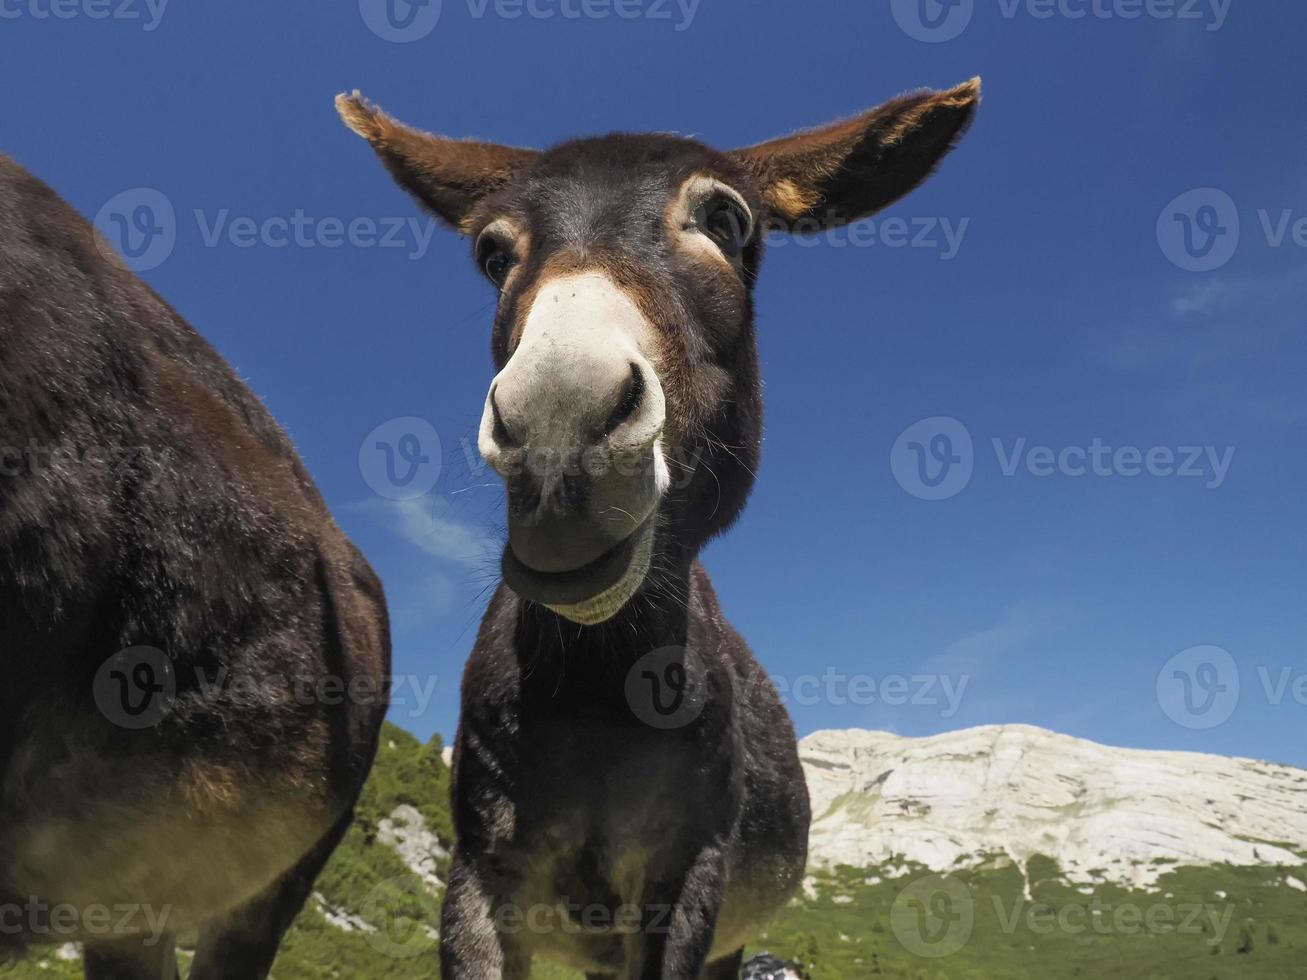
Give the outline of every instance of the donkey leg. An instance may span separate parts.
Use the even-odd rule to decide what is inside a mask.
[[[719,847],[710,845],[703,848],[693,859],[679,880],[665,881],[654,887],[646,903],[644,927],[638,937],[640,947],[633,976],[641,980],[679,980],[703,975],[722,903],[725,877],[725,859]]]
[[[189,979],[194,980],[262,980],[268,976],[284,935],[304,905],[318,876],[350,826],[354,815],[350,812],[290,871],[264,893],[202,929]]]
[[[86,980],[175,980],[178,976],[174,937],[169,934],[150,940],[136,938],[99,942],[86,942],[84,951],[83,969]]]
[[[441,980],[527,980],[530,972],[530,959],[511,929],[496,927],[495,901],[475,862],[460,848],[456,846],[450,870],[450,879],[442,908],[441,927]]]
[[[744,953],[744,948],[741,949],[708,965],[704,973],[704,980],[739,980],[742,968]]]

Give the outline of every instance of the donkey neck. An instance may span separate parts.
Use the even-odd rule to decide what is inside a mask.
[[[595,626],[581,627],[543,607],[521,601],[504,589],[510,598],[514,649],[524,694],[532,691],[552,703],[564,704],[571,698],[593,699],[596,707],[621,698],[626,677],[637,661],[655,651],[682,649],[693,644],[706,609],[716,610],[715,600],[704,569],[695,560],[674,572],[662,571],[656,582],[647,584],[614,618]]]

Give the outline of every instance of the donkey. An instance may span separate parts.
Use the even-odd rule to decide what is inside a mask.
[[[542,152],[429,135],[396,122],[355,93],[336,99],[343,122],[369,142],[402,188],[472,241],[475,260],[499,293],[490,348],[498,371],[490,384],[479,430],[479,451],[506,482],[508,539],[502,561],[503,581],[491,600],[465,673],[453,768],[456,843],[442,915],[441,973],[446,980],[524,980],[536,954],[597,977],[675,980],[737,978],[746,941],[789,899],[804,872],[810,811],[792,724],[743,640],[725,621],[697,553],[741,514],[759,461],[762,413],[751,299],[767,231],[816,232],[873,214],[919,185],[966,130],[979,102],[979,79],[946,91],[913,93],[845,122],[725,154],[676,136],[619,134],[567,142]]]
[[[344,831],[373,758],[386,703],[391,641],[381,583],[335,523],[286,435],[220,356],[117,258],[90,225],[44,184],[0,154],[0,648],[0,948],[0,962],[42,942],[84,942],[84,975],[92,980],[170,980],[177,976],[175,941],[196,942],[191,980],[267,977],[281,939]]]

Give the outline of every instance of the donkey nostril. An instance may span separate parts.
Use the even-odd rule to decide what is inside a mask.
[[[621,399],[603,427],[602,435],[606,436],[612,433],[622,424],[634,416],[643,402],[645,394],[645,378],[637,363],[631,362],[630,367],[630,375],[625,385]]]
[[[516,441],[511,435],[504,421],[496,401],[494,389],[492,390],[489,398],[492,415],[493,426],[492,431],[493,439],[499,448],[504,449],[516,447]]]

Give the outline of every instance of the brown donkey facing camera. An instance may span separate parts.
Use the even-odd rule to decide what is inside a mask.
[[[500,293],[490,346],[498,369],[485,400],[478,448],[506,483],[508,530],[501,584],[491,601],[464,677],[461,721],[455,748],[453,800],[457,840],[440,933],[443,980],[524,980],[535,954],[599,977],[663,980],[738,978],[744,945],[791,896],[803,876],[810,812],[792,724],[744,642],[724,619],[697,553],[740,516],[759,462],[762,410],[751,297],[767,231],[816,232],[867,217],[920,185],[966,130],[979,104],[978,78],[948,91],[910,94],[845,122],[727,153],[678,136],[620,134],[567,142],[543,152],[429,135],[394,121],[356,94],[336,100],[345,123],[370,143],[402,188],[472,241],[476,262]]]

